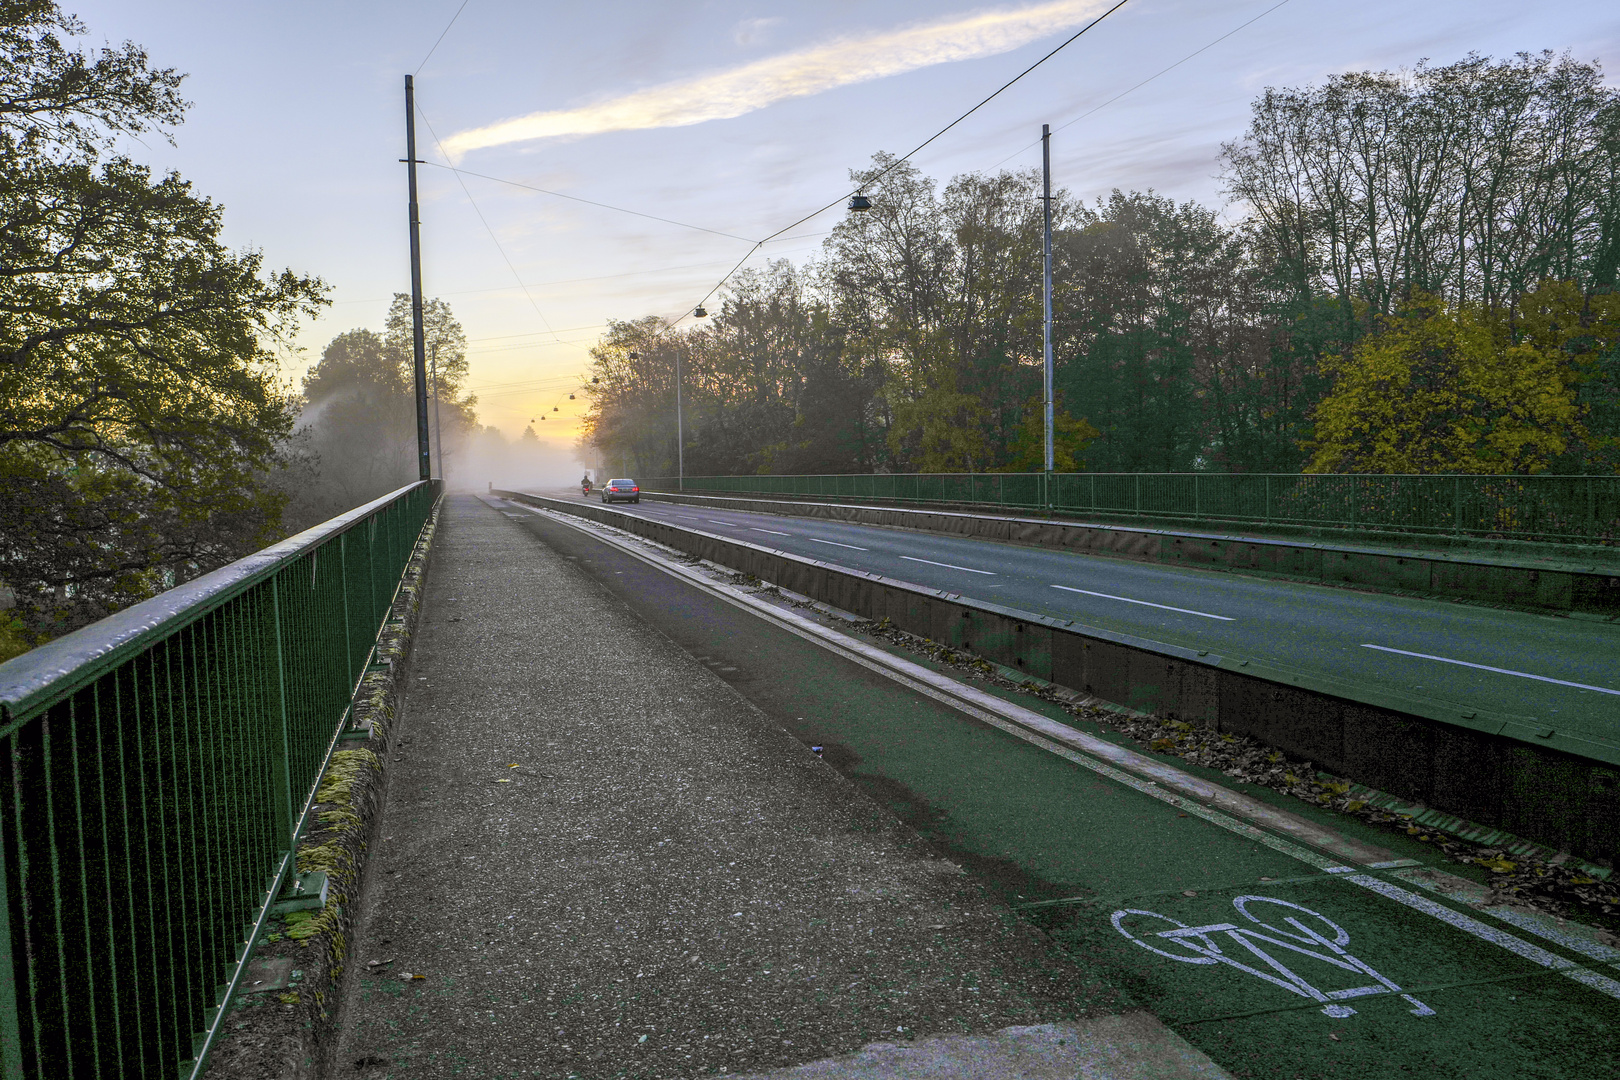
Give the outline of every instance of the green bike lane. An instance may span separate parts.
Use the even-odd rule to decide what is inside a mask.
[[[1110,769],[956,711],[674,579],[565,525],[537,518],[529,527],[544,541],[582,560],[579,565],[808,744],[820,745],[825,759],[969,869],[1083,965],[1146,1007],[1234,1076],[1375,1078],[1384,1076],[1547,1077],[1620,1074],[1620,952],[1570,936],[1562,944],[1424,888],[1408,866],[1344,865],[1343,856],[1311,848]],[[1018,702],[1094,735],[1101,730],[1028,698]]]
[[[1080,962],[1091,966],[1235,1076],[1370,1077],[1413,1075],[1457,1077],[1562,1077],[1620,1074],[1620,965],[1605,965],[1465,905],[1453,904],[1402,877],[1408,867],[1356,867],[1223,814],[1168,803],[966,716],[939,720],[866,716],[818,725],[837,746],[849,774],[933,839],[992,878],[1009,862],[1018,872],[1002,879],[1026,890],[1006,896]]]

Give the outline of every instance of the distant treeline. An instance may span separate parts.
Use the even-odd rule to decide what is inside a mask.
[[[1349,73],[1305,89],[1270,89],[1255,102],[1248,132],[1224,148],[1221,167],[1235,222],[1211,208],[1149,192],[1119,192],[1088,206],[1065,190],[1054,195],[1054,340],[1059,469],[1118,471],[1615,472],[1620,466],[1620,361],[1620,93],[1603,85],[1600,68],[1548,53],[1501,62],[1480,58],[1402,73]],[[675,470],[674,377],[678,358],[685,406],[685,468],[690,474],[1035,470],[1041,468],[1041,204],[1038,172],[958,175],[941,192],[912,166],[882,155],[852,176],[874,205],[839,222],[818,258],[798,267],[782,262],[735,279],[715,316],[690,330],[666,331],[658,318],[613,323],[595,349],[587,436],[620,471],[653,476]]]
[[[395,294],[381,333],[357,328],[334,336],[302,379],[301,392],[289,403],[296,413],[291,437],[284,443],[281,465],[269,479],[287,498],[281,521],[289,533],[318,524],[418,479],[413,327],[410,295]],[[469,371],[464,330],[447,303],[433,297],[424,302],[424,352],[428,377],[427,400],[433,472],[453,487],[482,489],[488,484],[516,487],[565,483],[579,474],[571,453],[541,442],[532,422],[517,440],[508,440],[497,427],[480,425],[476,412],[477,398],[465,390]]]

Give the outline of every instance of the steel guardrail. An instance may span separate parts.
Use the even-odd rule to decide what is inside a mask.
[[[1054,473],[1049,480],[1041,473],[938,473],[930,474],[833,474],[658,477],[639,481],[645,491],[801,495],[845,499],[881,499],[917,503],[971,504],[1033,510],[1340,530],[1355,532],[1481,537],[1591,544],[1620,544],[1620,476],[1189,473]]]
[[[316,785],[336,742],[419,536],[440,494],[439,481],[416,483],[0,665],[0,978],[0,1079],[169,1078],[197,1071],[288,867]]]

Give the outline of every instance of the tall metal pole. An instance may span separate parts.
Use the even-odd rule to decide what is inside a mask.
[[[419,466],[419,479],[431,480],[431,471],[425,362],[423,306],[421,273],[414,121],[414,95],[413,76],[405,75],[406,128],[409,199],[409,231],[411,270],[415,391]]]
[[[678,345],[675,352],[675,367],[677,400],[678,474],[678,490],[684,491],[684,439],[681,382],[680,353]]]
[[[1052,222],[1050,160],[1050,127],[1043,123],[1042,134],[1044,191],[1043,196],[1044,219],[1043,254],[1043,348],[1044,370],[1043,386],[1044,402],[1044,473],[1045,501],[1049,510],[1052,506],[1051,487],[1054,464],[1054,415],[1052,329]]]

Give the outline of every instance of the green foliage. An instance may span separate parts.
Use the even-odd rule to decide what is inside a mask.
[[[1086,461],[1079,456],[1102,434],[1086,420],[1076,418],[1060,407],[1055,407],[1053,419],[1054,472],[1078,472],[1086,468]],[[1002,469],[1009,472],[1043,472],[1045,463],[1045,423],[1043,401],[1039,398],[1031,398],[1026,406],[1024,420],[1011,447],[1011,456]]]
[[[1314,467],[1604,470],[1620,468],[1620,347],[1593,330],[1620,280],[1620,98],[1596,64],[1528,53],[1501,63],[1473,55],[1449,66],[1335,75],[1319,86],[1268,89],[1255,102],[1250,128],[1224,151],[1228,189],[1248,217],[1230,224],[1210,208],[1148,192],[1116,192],[1088,207],[1060,189],[1053,196],[1053,376],[1089,468],[1098,471],[1297,471],[1315,452]],[[682,448],[688,473],[1016,470],[1039,463],[1027,407],[1042,385],[1041,196],[1035,172],[959,175],[943,187],[885,153],[850,176],[873,206],[836,224],[818,259],[798,269],[783,263],[735,280],[712,321],[671,331],[656,319],[614,324],[593,354],[593,402],[585,437],[629,473],[669,475]],[[1537,282],[1566,282],[1555,304],[1586,333],[1550,344],[1532,325],[1555,294]],[[680,365],[686,446],[675,446],[676,366]],[[1392,385],[1416,387],[1406,402],[1380,400]],[[1446,315],[1416,318],[1420,305]]]
[[[149,70],[144,53],[132,44],[91,54],[68,49],[61,38],[84,30],[50,3],[7,4],[0,14],[0,479],[0,544],[6,579],[36,633],[48,636],[247,553],[275,535],[281,499],[261,482],[291,424],[289,404],[276,382],[275,347],[324,300],[320,281],[288,272],[266,274],[258,252],[229,252],[220,241],[221,210],[173,173],[159,178],[126,158],[102,156],[112,136],[179,122],[183,108],[174,72]]]
[[[1570,283],[1548,283],[1519,300],[1520,318],[1514,322],[1499,312],[1453,308],[1432,297],[1420,295],[1345,356],[1327,363],[1335,385],[1316,410],[1316,436],[1309,471],[1393,473],[1533,473],[1542,471],[1574,442],[1588,438],[1576,389],[1600,342],[1620,340],[1620,321],[1606,315],[1612,304],[1599,304],[1596,318],[1591,304]]]
[[[278,479],[291,500],[286,514],[293,527],[310,527],[418,479],[414,354],[410,295],[395,294],[381,333],[360,328],[335,335],[302,380],[303,402],[290,448],[297,461]],[[443,461],[446,472],[456,469],[469,442],[479,433],[474,397],[461,392],[468,370],[465,333],[447,303],[435,298],[424,302],[424,346],[437,371],[436,397],[432,367],[429,371],[429,423],[444,434]],[[440,455],[436,450],[433,464],[437,473]]]

